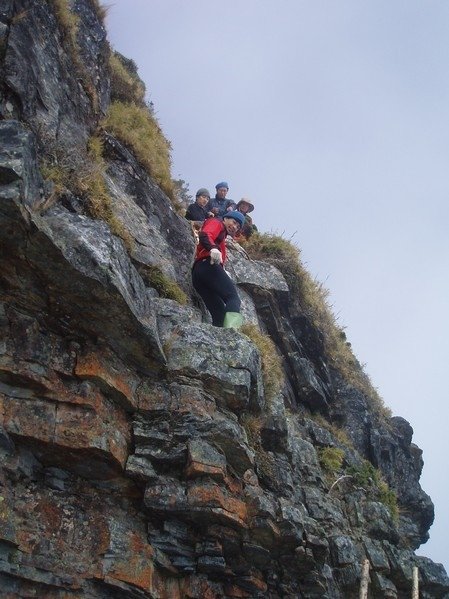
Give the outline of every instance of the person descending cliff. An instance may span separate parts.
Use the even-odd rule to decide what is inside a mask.
[[[212,324],[217,327],[230,328],[239,328],[243,321],[240,311],[241,302],[235,285],[223,268],[226,261],[226,246],[225,242],[227,235],[234,236],[240,229],[244,223],[244,215],[237,211],[231,211],[226,213],[222,221],[218,218],[210,218],[205,221],[199,233],[199,242],[196,248],[194,263],[192,270],[192,282],[195,289],[200,295],[212,317]]]

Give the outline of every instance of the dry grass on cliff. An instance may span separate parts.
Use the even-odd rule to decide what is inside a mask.
[[[98,0],[92,0],[92,4],[96,14],[100,22],[104,23],[106,17],[108,13],[110,6],[111,5],[104,5]]]
[[[152,287],[154,287],[161,297],[162,297],[174,300],[183,305],[187,304],[188,300],[187,295],[182,290],[177,283],[162,272],[161,269],[156,266],[146,267],[146,276],[143,277],[146,282]]]
[[[75,195],[85,199],[87,203],[87,210],[93,218],[104,220],[109,226],[112,233],[121,238],[128,250],[132,250],[134,242],[133,238],[114,212],[113,203],[105,182],[105,175],[106,165],[102,156],[103,147],[101,139],[94,135],[89,141],[86,156],[68,155],[62,153],[60,149],[48,153],[46,158],[41,161],[40,168],[43,178],[52,181],[55,187],[52,197],[48,199],[44,207],[48,208],[66,189]]]
[[[284,276],[290,289],[291,297],[298,301],[302,310],[323,334],[325,352],[332,366],[339,371],[345,380],[366,395],[370,400],[373,407],[379,415],[388,418],[391,414],[353,353],[343,330],[337,323],[336,319],[328,302],[328,292],[321,283],[317,282],[304,267],[300,258],[300,250],[292,242],[274,234],[268,233],[262,234],[256,233],[246,242],[245,249],[251,258],[267,262],[278,268]]]
[[[242,325],[241,332],[248,336],[258,349],[261,357],[263,382],[266,402],[270,402],[280,391],[284,383],[284,373],[282,367],[282,362],[275,345],[269,335],[264,334],[253,324],[249,324]]]
[[[114,101],[110,105],[107,115],[100,125],[115,136],[132,151],[136,158],[149,174],[173,202],[175,201],[175,191],[173,181],[171,177],[171,144],[164,136],[155,117],[151,113],[148,108],[136,105],[135,103]]]
[[[341,444],[347,447],[352,449],[354,448],[353,444],[345,430],[336,426],[336,425],[331,423],[320,414],[316,413],[314,414],[309,414],[308,418],[316,423],[320,427],[325,429]]]
[[[334,475],[341,470],[344,458],[344,451],[338,448],[332,447],[326,447],[318,449],[318,456],[320,465],[327,475]]]
[[[97,111],[99,106],[98,95],[92,79],[83,62],[81,56],[78,41],[79,17],[71,11],[70,5],[68,0],[46,0],[53,8],[62,34],[63,42],[66,46],[79,80],[85,92],[91,101],[93,109]],[[98,10],[101,10],[97,2]]]
[[[110,227],[112,233],[121,238],[129,252],[133,249],[134,241],[129,232],[114,212],[112,199],[106,185],[105,180],[106,163],[103,158],[103,144],[101,139],[97,136],[92,136],[89,141],[88,148],[88,155],[89,161],[85,173],[77,175],[77,191],[87,197],[89,210],[92,216],[95,218],[104,220]]]
[[[79,24],[79,17],[71,11],[68,0],[47,0],[53,7],[60,27],[65,37],[68,41],[72,49],[77,48],[77,36]]]
[[[111,97],[113,101],[132,102],[139,106],[145,106],[145,85],[137,75],[130,67],[134,66],[133,62],[116,52],[110,54],[109,62],[111,77]]]

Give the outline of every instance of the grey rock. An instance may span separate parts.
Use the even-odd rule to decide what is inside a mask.
[[[88,135],[96,123],[98,111],[104,112],[109,95],[108,79],[105,75],[107,62],[107,47],[105,30],[93,13],[93,8],[84,2],[77,3],[75,9],[81,21],[78,37],[83,72],[74,66],[60,31],[57,18],[46,3],[36,2],[30,7],[27,2],[21,0],[15,3],[16,12],[26,11],[26,18],[18,18],[10,28],[4,58],[5,82],[18,117],[26,121],[48,141],[55,142],[72,154],[85,148]]]
[[[307,404],[313,412],[319,412],[324,414],[328,413],[329,407],[326,395],[326,391],[324,387],[317,377],[315,372],[309,361],[305,358],[300,356],[297,352],[293,352],[288,356],[293,366],[293,371],[299,391],[301,400]]]
[[[0,121],[0,188],[1,208],[0,215],[5,225],[14,223],[23,220],[26,227],[30,219],[26,209],[32,209],[40,201],[43,184],[37,165],[37,157],[34,135],[25,129],[21,123],[13,120]],[[17,232],[6,229],[6,237],[13,236]]]
[[[351,538],[344,535],[340,535],[338,536],[334,536],[329,539],[330,551],[333,564],[338,567],[346,566],[355,563],[359,561],[359,556],[355,546]]]
[[[396,599],[398,596],[397,590],[393,582],[380,573],[375,571],[376,572],[372,572],[370,576],[372,585],[381,596],[385,598],[392,599]]]
[[[167,367],[172,376],[185,376],[201,380],[206,390],[214,396],[217,401],[224,401],[227,408],[237,412],[249,409],[259,410],[262,406],[261,372],[260,357],[255,347],[246,337],[231,329],[222,329],[205,325],[199,326],[184,324],[175,328],[170,337],[165,343],[164,348],[167,359]]]
[[[197,568],[198,572],[204,573],[208,574],[212,576],[219,574],[224,574],[226,567],[226,563],[224,557],[210,556],[206,555],[198,558],[197,563]]]
[[[326,496],[321,492],[319,490],[312,487],[303,487],[304,503],[306,506],[309,514],[313,519],[331,523],[333,527],[342,530],[344,527],[344,518],[340,504],[340,502],[334,498]]]
[[[372,501],[367,501],[362,508],[363,515],[368,533],[375,539],[380,540],[387,540],[393,543],[397,543],[399,539],[397,529],[390,513],[387,507],[381,503]]]
[[[231,249],[229,260],[230,264],[227,268],[234,276],[237,284],[251,291],[251,293],[258,289],[284,294],[288,294],[288,286],[282,274],[273,266],[264,262],[248,260],[238,252],[233,252]]]
[[[188,506],[185,488],[178,480],[171,478],[159,477],[156,481],[152,482],[146,487],[144,499],[144,504],[149,510],[158,514],[170,514],[171,516],[182,515],[188,511]]]
[[[147,482],[151,481],[155,481],[157,479],[157,475],[154,469],[150,460],[145,456],[131,455],[128,459],[126,465],[126,472],[130,477],[138,480]]]
[[[367,559],[369,559],[372,570],[379,571],[388,572],[390,567],[388,559],[384,551],[383,551],[381,542],[365,537],[363,541]]]
[[[420,587],[425,594],[429,597],[435,597],[435,599],[442,599],[448,597],[449,578],[442,564],[435,563],[428,558],[421,556],[416,556],[414,561],[416,566],[418,567],[419,575],[421,580]]]
[[[137,269],[145,281],[149,284],[149,267],[157,267],[165,275],[176,282],[190,297],[193,292],[191,281],[191,269],[194,253],[194,241],[189,223],[175,212],[169,199],[155,184],[129,151],[116,139],[106,132],[104,135],[105,151],[108,158],[107,185],[113,201],[114,210],[136,242],[131,251],[131,257]]]
[[[209,469],[215,472],[218,471],[221,473],[220,478],[223,478],[226,470],[226,457],[212,446],[203,440],[199,439],[192,439],[187,443],[188,455],[188,466],[194,463],[201,465],[205,470]],[[209,474],[212,476],[217,476],[217,474]]]

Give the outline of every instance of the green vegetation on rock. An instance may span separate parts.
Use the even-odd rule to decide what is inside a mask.
[[[318,455],[320,464],[323,469],[328,474],[334,474],[341,469],[344,457],[344,451],[338,448],[330,447],[326,447],[318,449]]]
[[[289,287],[292,299],[298,301],[302,310],[316,327],[323,334],[324,342],[324,351],[331,364],[347,382],[357,388],[368,397],[377,413],[385,418],[391,417],[391,412],[385,405],[365,372],[353,353],[343,330],[337,323],[327,299],[329,293],[322,284],[316,281],[305,268],[301,261],[299,248],[290,241],[271,233],[255,233],[245,245],[245,249],[251,258],[267,262],[278,268],[284,276]]]
[[[111,98],[113,101],[132,102],[141,107],[145,106],[145,86],[143,82],[137,75],[137,68],[133,61],[124,57],[119,52],[111,52],[109,62],[111,77]]]
[[[256,325],[247,323],[242,326],[241,331],[251,339],[258,349],[261,357],[263,381],[266,401],[270,402],[280,391],[284,382],[284,374],[281,359],[277,352],[276,347],[270,336],[261,332]]]
[[[368,460],[364,460],[360,467],[349,466],[345,472],[353,477],[354,484],[361,487],[388,508],[394,520],[397,520],[399,516],[399,511],[396,493],[388,485],[384,480],[380,471],[373,466]]]
[[[153,287],[154,287],[161,297],[172,299],[183,305],[187,304],[188,298],[176,282],[163,273],[161,269],[156,266],[152,266],[145,269],[147,282]]]
[[[156,119],[151,113],[147,107],[143,107],[131,102],[113,101],[110,106],[106,116],[100,125],[109,131],[131,150],[140,163],[171,200],[175,201],[175,193],[174,186],[171,176],[171,144],[164,136]]]
[[[48,156],[41,161],[40,170],[44,179],[51,180],[55,186],[52,196],[47,202],[47,208],[66,189],[86,201],[86,208],[92,217],[103,220],[108,224],[113,234],[121,238],[129,252],[133,247],[133,239],[129,232],[114,212],[112,199],[106,185],[105,178],[106,164],[103,158],[103,144],[101,138],[93,135],[88,142],[86,156],[68,155],[58,149],[52,157]]]

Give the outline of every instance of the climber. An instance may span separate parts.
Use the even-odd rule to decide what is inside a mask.
[[[210,195],[209,191],[205,188],[200,188],[196,194],[195,202],[191,203],[188,207],[185,216],[186,220],[202,222],[207,218],[213,216],[213,213],[207,209],[208,202],[210,201]]]
[[[210,218],[205,221],[199,233],[199,242],[196,248],[194,263],[192,270],[192,280],[195,290],[199,293],[212,317],[212,324],[217,327],[232,328],[239,328],[242,323],[242,317],[240,313],[241,302],[235,285],[224,269],[223,265],[226,260],[226,247],[225,240],[227,235],[234,236],[244,223],[244,215],[236,210],[225,213],[223,220],[216,218]]]
[[[257,227],[253,223],[252,219],[248,214],[254,210],[254,205],[250,202],[248,198],[242,198],[237,204],[236,210],[242,213],[245,217],[245,221],[243,225],[240,230],[234,238],[235,241],[239,243],[246,241],[253,233],[257,231]]]
[[[237,209],[233,200],[226,199],[226,195],[228,191],[229,187],[227,182],[223,181],[215,185],[216,191],[215,198],[210,199],[207,208],[209,211],[213,212],[214,216],[222,219],[226,212]]]

